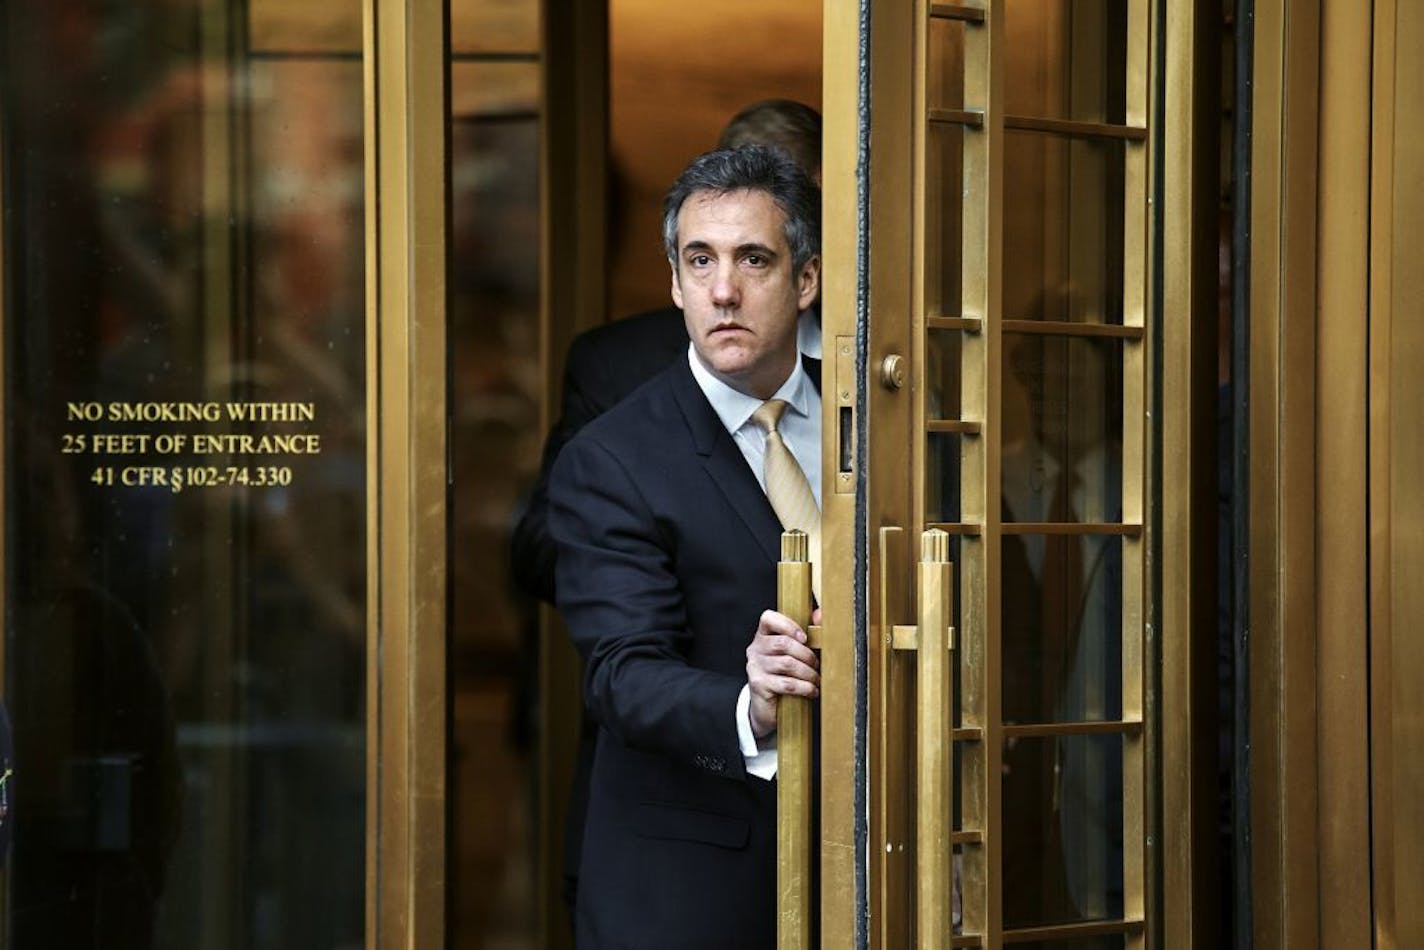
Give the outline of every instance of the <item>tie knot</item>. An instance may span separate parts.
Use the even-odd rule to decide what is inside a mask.
[[[755,424],[768,434],[775,431],[788,405],[784,400],[776,399],[771,399],[762,404],[753,414],[751,418]]]

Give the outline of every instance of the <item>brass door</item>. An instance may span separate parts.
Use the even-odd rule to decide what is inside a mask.
[[[990,946],[1139,947],[1149,940],[1151,745],[1145,515],[1149,470],[1149,275],[1150,5],[1147,0],[921,3],[826,11],[826,213],[824,333],[838,345],[827,361],[826,453],[841,462],[841,482],[825,492],[827,584],[823,657],[823,757],[827,771],[854,781],[822,781],[823,946]],[[952,568],[940,583],[933,552],[947,543]],[[951,859],[962,891],[962,920],[949,890]],[[939,634],[936,617],[946,617],[954,632],[926,656]]]

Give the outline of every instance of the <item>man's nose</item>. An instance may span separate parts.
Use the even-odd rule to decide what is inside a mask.
[[[712,301],[719,308],[735,307],[739,301],[739,289],[736,279],[735,268],[724,266],[719,268],[713,281],[711,288]]]

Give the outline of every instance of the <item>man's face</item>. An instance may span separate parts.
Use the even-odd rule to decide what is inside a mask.
[[[684,201],[678,216],[678,257],[672,267],[672,299],[684,312],[687,331],[702,364],[717,377],[739,391],[760,398],[770,398],[791,373],[797,358],[797,316],[816,299],[819,283],[819,258],[812,258],[795,274],[784,230],[785,215],[767,192],[746,189],[719,195],[709,192],[695,192]]]

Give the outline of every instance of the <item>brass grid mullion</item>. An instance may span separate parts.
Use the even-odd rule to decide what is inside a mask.
[[[1143,726],[1141,720],[1103,720],[1054,723],[1039,723],[1007,724],[1003,727],[1003,735],[1007,738],[1049,738],[1063,736],[1110,735],[1135,736],[1140,734]]]
[[[963,848],[963,931],[976,936],[955,938],[953,945],[998,947],[1002,930],[1001,855],[1001,785],[1002,779],[1000,611],[1000,494],[1001,386],[1002,176],[1005,5],[1003,0],[988,0],[980,23],[965,30],[964,100],[980,106],[975,123],[967,123],[963,140],[963,185],[960,313],[982,315],[978,332],[965,333],[961,350],[962,416],[982,421],[980,438],[961,439],[961,508],[964,521],[977,525],[973,531],[946,529],[967,537],[960,549],[962,610],[959,634],[963,726],[980,729],[983,740],[964,745],[961,758],[962,824],[980,830],[983,843]]]
[[[1115,139],[1130,142],[1140,142],[1146,139],[1146,127],[1027,116],[1005,116],[1005,127],[1009,130],[1053,134],[1071,138]]]
[[[925,324],[928,329],[951,330],[958,330],[973,333],[979,333],[982,329],[983,321],[977,317],[960,317],[932,314],[925,317]]]
[[[1142,919],[1126,918],[1121,920],[1095,921],[1024,928],[1005,931],[1002,942],[1006,944],[1031,943],[1078,939],[1119,934],[1142,938],[1145,927]]]
[[[984,8],[942,3],[930,3],[929,18],[936,19],[956,20],[969,23],[982,23],[984,19]]]
[[[1144,127],[1020,115],[1006,115],[1003,119],[1003,127],[1011,131],[1049,134],[1072,138],[1117,140],[1133,143],[1146,141],[1146,131]],[[984,110],[975,108],[963,109],[929,108],[927,112],[928,121],[935,123],[961,125],[969,129],[981,128],[986,120]]]
[[[1004,535],[1067,534],[1109,536],[1120,536],[1131,539],[1140,538],[1143,529],[1141,523],[1095,523],[1089,522],[1045,523],[1011,522],[1001,523],[999,531]],[[958,536],[980,536],[983,531],[983,524],[966,522],[934,522],[926,524],[925,528],[937,528]]]
[[[1110,324],[1060,321],[1008,319],[1000,321],[1004,332],[1044,335],[1088,337],[1102,339],[1118,339],[1134,342],[1141,340],[1145,332],[1143,327]]]
[[[927,433],[943,433],[976,436],[982,432],[982,424],[976,421],[968,420],[930,419],[925,421],[923,431]]]
[[[1060,522],[1010,522],[1002,524],[1002,532],[1007,535],[1101,535],[1135,537],[1141,535],[1142,524],[1126,523]]]
[[[975,129],[982,128],[985,116],[981,110],[973,109],[953,109],[929,108],[925,114],[928,121],[933,123],[961,125],[969,129]]]
[[[1122,753],[1124,916],[1130,920],[1145,920],[1153,903],[1147,896],[1148,836],[1147,802],[1150,796],[1147,747],[1152,739],[1152,727],[1145,715],[1145,543],[1140,532],[1125,537],[1122,547],[1121,672],[1122,718],[1146,723],[1142,729],[1124,738]],[[1123,326],[1137,331],[1145,343],[1150,231],[1148,220],[1149,146],[1124,149],[1124,197]],[[1140,526],[1144,524],[1147,471],[1147,346],[1128,346],[1123,349],[1122,521]],[[1149,0],[1128,0],[1126,32],[1125,123],[1146,128],[1149,123]],[[1128,948],[1139,950],[1146,945],[1145,927],[1128,933]]]

